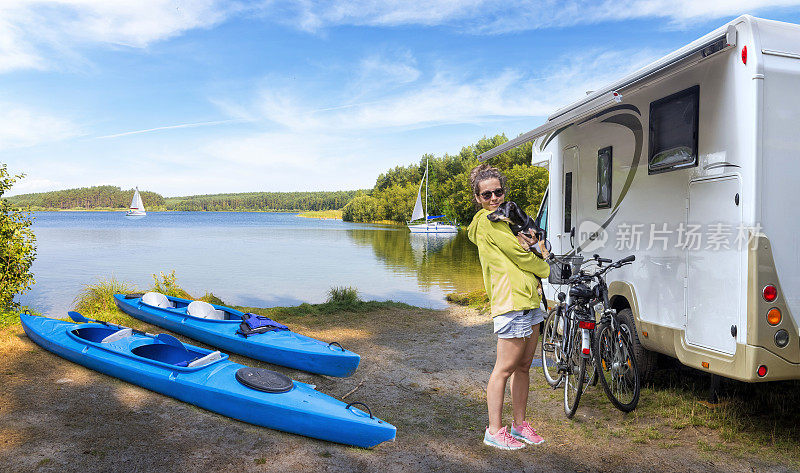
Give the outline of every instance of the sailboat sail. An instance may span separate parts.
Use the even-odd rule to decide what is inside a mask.
[[[145,211],[144,206],[139,192],[137,188],[136,190],[133,197],[130,208],[131,211],[137,211],[135,210]]]
[[[135,191],[131,202],[129,211],[125,215],[131,217],[136,217],[145,216],[146,214],[143,202],[140,194],[137,187]]]
[[[420,184],[414,209],[412,213],[411,220],[412,221],[419,219],[425,218],[422,201],[421,197],[422,185],[425,180],[425,177],[427,177],[427,169],[426,174]]]

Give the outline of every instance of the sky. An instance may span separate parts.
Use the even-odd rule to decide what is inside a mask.
[[[510,138],[539,126],[556,109],[688,43],[744,13],[800,24],[800,0],[735,0],[703,3],[692,0],[538,0],[350,0],[247,1],[191,0],[0,0],[0,159],[12,174],[26,174],[6,195],[103,185],[150,190],[168,196],[237,192],[371,189],[378,175],[395,166],[419,162],[422,154],[453,154],[482,138],[504,133]]]

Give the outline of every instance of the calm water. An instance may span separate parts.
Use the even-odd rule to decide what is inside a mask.
[[[403,228],[347,223],[336,220],[309,219],[286,213],[176,212],[151,212],[143,219],[128,219],[118,212],[37,212],[33,228],[37,237],[37,257],[33,267],[36,285],[18,300],[48,315],[63,316],[82,286],[109,277],[132,283],[143,290],[153,284],[152,274],[175,270],[179,284],[191,294],[198,296],[209,290],[229,304],[268,307],[323,302],[330,286],[354,286],[365,300],[394,300],[436,309],[446,306],[444,294],[482,287],[476,247],[469,242],[464,231],[453,237],[443,237],[412,235]]]

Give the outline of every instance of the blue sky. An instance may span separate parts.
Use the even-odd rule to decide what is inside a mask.
[[[743,13],[800,24],[800,1],[762,0],[699,3],[691,0],[565,1],[426,0],[286,1],[239,2],[207,0],[6,0],[0,3],[0,163],[7,163],[10,173],[26,173],[10,194],[107,184],[152,190],[167,196],[229,192],[354,189],[372,187],[378,174],[394,166],[418,162],[423,153],[453,153],[483,137],[505,132],[509,138],[540,125],[549,113],[616,78],[682,46]]]

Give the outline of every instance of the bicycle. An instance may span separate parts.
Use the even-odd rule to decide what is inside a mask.
[[[603,268],[603,264],[613,262],[596,255],[589,261],[569,262],[573,270],[578,269],[577,273],[565,280],[569,285],[570,304],[566,304],[566,295],[562,292],[558,294],[559,303],[550,312],[544,326],[542,340],[542,361],[545,378],[554,389],[563,383],[565,412],[568,418],[573,417],[586,384],[595,384],[599,378],[607,396],[616,407],[625,412],[633,410],[638,402],[640,386],[631,344],[630,328],[618,320],[615,310],[609,307],[608,289],[603,276],[608,270],[621,267],[634,261],[636,257],[630,256]],[[592,275],[579,269],[582,265],[594,262],[601,268]],[[600,322],[596,323],[595,311],[601,312]],[[587,376],[587,363],[591,368],[591,374]],[[577,342],[580,330],[581,344]],[[590,287],[594,280],[598,282]]]
[[[576,411],[585,386],[596,384],[598,377],[592,357],[593,335],[595,324],[593,316],[585,303],[586,296],[591,294],[590,290],[581,283],[570,286],[570,305],[565,304],[566,296],[562,291],[558,296],[559,302],[549,314],[544,326],[542,343],[543,351],[542,363],[545,377],[554,390],[563,384],[565,413],[568,418],[573,417]],[[587,364],[591,370],[587,373]]]

